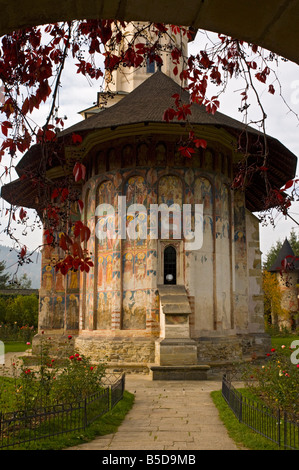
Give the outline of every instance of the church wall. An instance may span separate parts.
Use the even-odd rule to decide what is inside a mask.
[[[204,204],[203,245],[199,250],[186,251],[183,247],[183,265],[181,282],[185,284],[192,309],[191,324],[191,335],[196,337],[212,333],[218,335],[233,329],[232,258],[232,203],[230,191],[225,182],[229,172],[229,161],[227,156],[209,152],[196,154],[191,162],[184,160],[180,155],[172,153],[174,146],[157,141],[154,148],[148,143],[140,142],[135,146],[135,155],[128,144],[120,152],[113,147],[113,159],[111,150],[107,149],[106,170],[115,168],[115,160],[122,166],[136,166],[136,170],[120,169],[116,171],[109,171],[93,178],[95,187],[111,189],[96,200],[100,203],[106,202],[117,207],[116,196],[121,194],[126,196],[127,207],[132,203],[144,204],[149,210],[149,205],[155,203],[165,203],[169,206],[174,203]],[[131,334],[148,335],[159,335],[159,305],[157,293],[157,283],[162,281],[159,277],[158,254],[158,240],[151,240],[148,236],[147,240],[131,240],[127,239],[119,241],[120,251],[114,248],[115,241],[106,241],[104,245],[97,241],[97,279],[98,317],[96,331],[111,335],[113,329]],[[112,259],[121,261],[120,268],[113,272]],[[120,321],[112,326],[111,319],[116,310]],[[111,298],[118,304],[119,308],[112,310]],[[150,162],[155,168],[141,168]],[[104,320],[104,311],[106,312],[110,322]],[[167,171],[165,168],[171,159],[171,165]],[[105,286],[103,280],[109,276]]]
[[[264,331],[264,308],[262,288],[261,254],[259,242],[259,220],[247,210],[246,212],[247,249],[248,257],[248,299],[249,331],[259,333]]]
[[[195,337],[206,331],[212,331],[214,328],[214,284],[213,280],[214,274],[214,228],[215,224],[214,219],[214,189],[210,179],[206,175],[200,176],[195,175],[193,191],[193,200],[195,204],[204,204],[203,231],[203,246],[198,250],[186,251],[186,288],[189,293],[194,299],[193,303],[194,307],[194,324],[192,333]]]
[[[241,192],[234,192],[234,219],[233,246],[233,269],[234,273],[233,282],[233,294],[234,326],[237,333],[246,333],[248,326],[248,297],[249,293],[248,288],[247,249],[246,220],[245,195]]]
[[[39,292],[39,332],[53,332],[59,334],[73,333],[74,334],[78,333],[79,327],[80,281],[78,272],[70,272],[65,276],[59,271],[56,272],[55,267],[58,260],[64,258],[64,252],[59,248],[53,248],[46,240],[44,236],[44,243],[42,251],[41,274],[41,286]],[[75,212],[74,217],[79,216]],[[55,236],[59,237],[58,232]]]
[[[94,359],[110,357],[110,361],[121,361],[132,365],[136,362],[155,362],[155,341],[160,335],[160,323],[163,319],[159,302],[159,284],[163,282],[163,250],[169,243],[175,247],[178,259],[177,283],[185,285],[191,309],[189,321],[191,338],[197,340],[199,360],[204,360],[209,353],[217,355],[221,344],[224,356],[238,358],[243,345],[235,337],[236,333],[261,332],[261,300],[260,293],[258,224],[256,218],[246,211],[243,193],[234,193],[229,189],[230,157],[214,149],[200,150],[188,161],[175,151],[175,139],[165,142],[160,140],[160,135],[145,140],[137,139],[124,139],[90,155],[90,162],[87,166],[88,180],[83,190],[82,199],[85,203],[83,219],[92,232],[85,247],[95,266],[89,273],[80,273],[80,290],[76,273],[70,273],[66,279],[56,278],[45,254],[43,264],[43,286],[48,286],[49,290],[41,290],[41,305],[40,322],[48,311],[54,319],[56,310],[63,324],[59,331],[66,332],[71,324],[80,330],[75,342],[82,352],[92,354]],[[184,239],[172,240],[172,235],[161,240],[161,232],[164,221],[149,219],[150,204],[173,204],[203,204],[203,243],[199,249],[186,249]],[[119,199],[122,195],[126,201],[126,211],[133,204],[143,205],[147,212],[127,214],[124,229],[129,229],[134,219],[138,218],[140,233],[135,239],[120,238],[122,217]],[[110,214],[97,212],[104,203],[114,208],[115,219]],[[103,236],[102,227],[115,235],[111,238]],[[159,239],[151,238],[153,229],[159,230]],[[170,227],[174,228],[178,221],[172,215]],[[64,290],[60,296],[59,287],[63,283]]]

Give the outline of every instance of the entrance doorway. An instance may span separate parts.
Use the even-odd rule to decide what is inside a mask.
[[[167,246],[164,251],[164,284],[168,285],[170,284],[175,285],[177,280],[177,257],[175,248],[172,246]]]

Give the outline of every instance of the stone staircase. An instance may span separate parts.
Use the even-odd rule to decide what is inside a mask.
[[[160,301],[160,321],[161,333],[160,338],[156,342],[155,364],[150,367],[153,380],[200,380],[207,379],[207,373],[211,367],[204,365],[198,365],[197,354],[197,343],[190,338],[189,318],[191,310],[186,290],[183,285],[158,285]]]

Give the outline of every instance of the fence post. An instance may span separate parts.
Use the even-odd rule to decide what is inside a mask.
[[[240,399],[239,414],[239,422],[242,422],[242,412],[243,398],[241,393],[240,395]]]
[[[86,429],[87,425],[87,397],[85,397],[84,400],[84,430]]]
[[[287,413],[288,412],[284,411],[284,448],[288,447],[287,446]]]
[[[280,409],[278,408],[277,418],[278,422],[278,445],[280,448],[281,444],[281,440],[280,431],[281,431],[280,424]]]

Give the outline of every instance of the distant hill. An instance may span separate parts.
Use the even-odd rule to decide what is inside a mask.
[[[40,280],[41,258],[41,254],[39,253],[33,255],[32,259],[32,263],[27,264],[18,267],[18,262],[17,252],[9,247],[0,245],[0,261],[5,261],[6,271],[12,275],[16,273],[17,268],[18,268],[17,277],[20,278],[25,272],[30,280],[31,278],[31,288],[36,289],[40,289]]]

